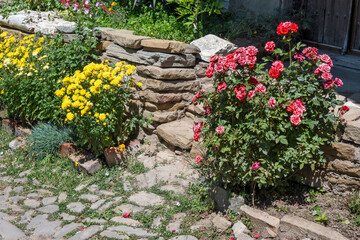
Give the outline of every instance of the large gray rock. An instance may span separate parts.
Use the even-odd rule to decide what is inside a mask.
[[[302,237],[306,236],[312,239],[327,240],[346,240],[347,238],[342,235],[334,230],[330,228],[325,227],[319,224],[306,220],[302,218],[290,215],[286,215],[281,219],[280,232],[279,230],[280,239],[293,239],[297,237],[301,239]]]
[[[138,237],[154,237],[158,235],[151,233],[150,233],[144,230],[145,229],[138,228],[134,228],[126,226],[111,226],[113,227],[109,227],[108,230],[123,232],[129,235],[134,235]]]
[[[180,148],[186,150],[190,150],[192,146],[194,132],[193,134],[193,124],[194,124],[193,120],[192,120],[188,118],[183,118],[183,119],[160,125],[157,129],[158,133],[158,136],[172,146]]]
[[[25,234],[18,228],[12,224],[7,221],[3,220],[0,220],[0,236],[6,240],[15,240],[20,239],[25,237]]]
[[[84,229],[84,230],[79,232],[75,235],[72,237],[68,239],[70,240],[85,240],[89,239],[93,236],[99,232],[103,230],[103,226],[95,225],[93,225],[89,227]]]
[[[47,221],[49,222],[44,222],[36,227],[34,231],[34,234],[37,235],[50,236],[56,233],[56,232],[59,228],[62,223],[61,221]]]
[[[116,44],[111,44],[113,45],[108,46],[106,50],[106,55],[112,57],[138,64],[155,66],[162,67],[191,67],[195,66],[195,56],[191,54],[173,54],[154,52],[150,52],[142,50],[137,50],[120,46]]]
[[[83,226],[81,223],[71,223],[66,225],[65,225],[59,230],[58,230],[54,236],[55,239],[63,239],[64,236],[69,233],[77,229],[78,229]]]
[[[142,191],[143,192],[136,193],[132,195],[129,197],[129,201],[134,203],[138,205],[143,207],[150,206],[154,206],[161,205],[165,203],[165,200],[160,196],[153,193],[150,193]]]
[[[265,227],[270,229],[276,233],[279,227],[280,223],[280,219],[277,218],[272,216],[267,213],[257,209],[253,208],[250,207],[246,205],[242,205],[240,208],[240,214],[243,215],[250,217],[255,227],[255,231],[259,231],[259,234],[264,231],[265,231]]]
[[[352,141],[357,144],[360,144],[360,120],[355,121],[351,122],[350,122],[346,124],[345,129],[344,136],[343,134],[343,139],[348,141]]]
[[[210,34],[198,39],[193,41],[191,44],[196,46],[197,47],[201,50],[200,55],[201,59],[207,62],[209,62],[211,57],[214,55],[221,55],[223,56],[233,52],[238,48],[236,45],[228,41],[214,35]]]

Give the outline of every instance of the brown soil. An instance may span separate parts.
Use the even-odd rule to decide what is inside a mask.
[[[346,237],[350,239],[360,239],[360,222],[357,227],[354,222],[357,218],[349,212],[347,204],[349,200],[349,196],[344,194],[344,196],[336,195],[332,193],[325,193],[312,189],[318,194],[310,194],[311,188],[295,183],[290,183],[290,185],[285,188],[274,191],[260,191],[256,197],[256,207],[268,213],[273,216],[280,218],[286,214],[292,214],[315,222],[314,219],[318,217],[313,215],[314,210],[318,205],[322,213],[326,212],[326,218],[330,219],[323,225],[332,228]]]

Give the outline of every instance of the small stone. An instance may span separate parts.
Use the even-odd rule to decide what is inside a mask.
[[[84,222],[92,223],[101,224],[106,224],[108,221],[104,219],[94,218],[95,219],[87,218],[82,221]]]
[[[16,178],[15,180],[14,178],[14,183],[19,183],[23,184],[27,182],[27,179],[25,178]]]
[[[60,203],[64,202],[67,198],[67,194],[63,192],[62,192],[59,194],[58,201]]]
[[[212,222],[216,228],[217,228],[219,232],[224,232],[226,230],[231,227],[231,222],[226,219],[225,218],[218,215],[212,220]]]
[[[239,221],[235,223],[232,228],[234,236],[238,239],[242,239],[239,237],[241,237],[240,235],[245,233],[249,233],[250,232],[244,224],[240,221]]]
[[[0,220],[11,221],[12,221],[16,219],[16,216],[11,216],[5,213],[1,212],[0,213]]]
[[[28,223],[31,219],[33,217],[31,217],[34,212],[34,210],[30,210],[26,212],[25,213],[21,218],[20,222],[18,223],[23,224]]]
[[[95,201],[99,200],[99,196],[91,194],[84,194],[80,196],[80,199],[88,201],[94,203],[92,202],[97,202]]]
[[[130,204],[123,204],[119,206],[114,209],[115,213],[122,214],[124,214],[128,212],[135,214],[135,213],[143,211],[145,209],[142,207],[137,206]]]
[[[148,206],[152,206],[161,205],[165,203],[165,201],[162,197],[157,195],[153,193],[148,193],[143,191],[132,195],[129,197],[129,201],[133,202],[138,205],[144,207]]]
[[[98,192],[99,190],[99,186],[95,184],[92,185],[87,188],[89,190],[87,191],[94,192]]]
[[[108,230],[119,231],[119,232],[123,232],[129,235],[134,235],[138,237],[154,237],[158,235],[154,234],[148,232],[143,229],[139,228],[135,228],[126,226],[112,226],[114,227],[109,227]]]
[[[103,226],[95,225],[93,225],[89,227],[84,229],[84,230],[77,233],[77,234],[67,240],[87,240],[91,238],[93,236],[99,232],[103,230]]]
[[[211,190],[210,195],[211,199],[213,199],[216,203],[218,209],[223,212],[228,208],[230,204],[227,198],[227,191],[222,188],[218,186],[216,186]]]
[[[48,222],[44,222],[36,227],[34,231],[34,234],[37,235],[50,236],[54,234],[57,230],[58,226],[59,228],[62,222],[60,221],[50,221]]]
[[[53,195],[53,192],[50,191],[46,189],[38,189],[37,192],[42,195],[45,196],[49,196]]]
[[[114,205],[119,203],[120,201],[121,203],[122,197],[116,197],[118,198],[114,198],[113,200],[106,203],[102,206],[100,207],[98,211],[101,212],[101,211],[105,211],[112,207]]]
[[[181,186],[169,185],[165,185],[161,187],[160,186],[160,190],[165,191],[171,191],[175,193],[176,194],[184,194],[185,192],[184,188]]]
[[[71,223],[66,225],[65,225],[59,230],[58,230],[54,236],[55,239],[61,239],[66,235],[71,232],[84,226],[82,225],[84,224],[78,223]]]
[[[171,222],[167,225],[166,230],[172,232],[179,232],[181,230],[180,227],[183,220],[186,216],[186,214],[184,213],[178,213],[174,215]]]
[[[113,196],[116,195],[112,192],[104,190],[100,190],[99,193],[100,195],[109,196]]]
[[[68,214],[67,213],[63,213],[60,215],[64,221],[71,221],[75,220],[76,217]]]
[[[82,184],[78,185],[75,189],[75,191],[79,192],[84,189],[87,185],[88,184]]]
[[[48,217],[47,213],[42,215],[38,215],[33,218],[27,226],[26,229],[28,230],[34,228],[39,225],[43,223],[44,222],[46,222],[46,220]]]
[[[87,174],[91,175],[101,169],[102,166],[101,161],[100,159],[90,159],[92,160],[87,160],[87,161],[83,163],[79,163],[79,165],[78,166],[81,171]]]
[[[23,140],[18,139],[20,138],[15,138],[14,140],[9,143],[9,148],[14,151],[15,150],[24,146],[25,146],[25,141]]]
[[[99,208],[102,204],[106,202],[106,199],[101,199],[91,205],[90,209],[95,210]]]
[[[129,218],[125,218],[122,216],[115,216],[117,217],[113,217],[110,221],[125,225],[130,225],[128,226],[136,227],[140,225],[140,224],[141,223],[136,220],[131,219]]]
[[[12,190],[17,193],[18,193],[22,192],[24,188],[21,186],[17,186],[19,187],[16,187]]]
[[[114,239],[119,239],[121,240],[126,239],[130,239],[126,236],[125,235],[121,235],[113,231],[106,230],[102,232],[101,231],[100,236],[107,238]]]
[[[229,209],[234,211],[237,212],[238,212],[240,208],[245,202],[244,198],[240,196],[235,196],[233,197],[229,200],[230,204]]]
[[[24,205],[31,208],[36,208],[40,206],[40,202],[34,199],[27,199],[24,201]]]
[[[12,187],[10,186],[8,186],[4,189],[3,194],[7,196],[8,196],[12,190]]]
[[[36,193],[29,193],[27,196],[27,198],[38,200],[42,197],[38,194]]]
[[[199,240],[195,237],[190,235],[179,235],[181,236],[177,236],[170,239],[168,240]]]
[[[240,214],[243,215],[250,217],[255,226],[261,231],[265,229],[265,227],[269,227],[271,229],[276,233],[278,229],[280,224],[280,219],[277,218],[272,216],[267,213],[257,209],[253,208],[250,207],[246,205],[242,205],[240,208]]]
[[[158,133],[158,136],[164,140],[169,144],[172,146],[182,148],[180,149],[190,150],[192,145],[193,139],[193,130],[192,130],[194,122],[190,119],[186,118],[179,120],[159,125],[157,129]]]
[[[162,225],[162,221],[166,218],[164,217],[159,216],[157,217],[153,220],[152,226],[151,224],[152,228],[156,228],[161,226]]]
[[[16,204],[20,201],[25,199],[25,197],[21,196],[12,196],[14,197],[10,197],[9,200],[11,202],[15,204]]]
[[[54,213],[58,211],[59,211],[59,207],[56,205],[49,205],[45,206],[41,208],[40,208],[36,210],[44,213],[48,213],[49,214]]]
[[[57,198],[56,196],[52,197],[49,197],[42,199],[42,203],[43,205],[47,205],[54,204],[56,202]]]
[[[67,206],[67,209],[71,211],[71,212],[80,213],[85,209],[85,207],[82,203],[78,202],[71,202],[73,203],[69,203]]]
[[[31,172],[30,168],[29,170],[24,171],[19,174],[19,178],[20,176],[21,178],[27,176],[31,173]]]

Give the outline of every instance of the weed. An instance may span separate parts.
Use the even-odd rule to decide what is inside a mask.
[[[306,199],[306,200],[308,203],[312,203],[316,201],[321,194],[323,193],[323,189],[321,187],[319,190],[311,189],[310,188],[309,195]]]
[[[250,230],[252,230],[254,226],[252,222],[250,217],[246,217],[244,216],[242,217],[241,218],[241,222]]]
[[[330,220],[327,218],[326,217],[326,212],[325,212],[321,214],[322,215],[314,219],[314,221],[325,224]]]

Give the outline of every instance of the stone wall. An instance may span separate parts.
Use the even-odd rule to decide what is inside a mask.
[[[325,191],[331,191],[337,194],[342,194],[350,191],[354,189],[360,188],[360,106],[349,102],[345,104],[350,106],[350,110],[343,115],[343,129],[340,130],[337,137],[337,142],[323,148],[323,150],[327,156],[328,162],[325,164],[318,166],[314,171],[309,168],[303,170],[301,175],[305,177],[305,183],[310,186],[315,187],[323,187]]]

